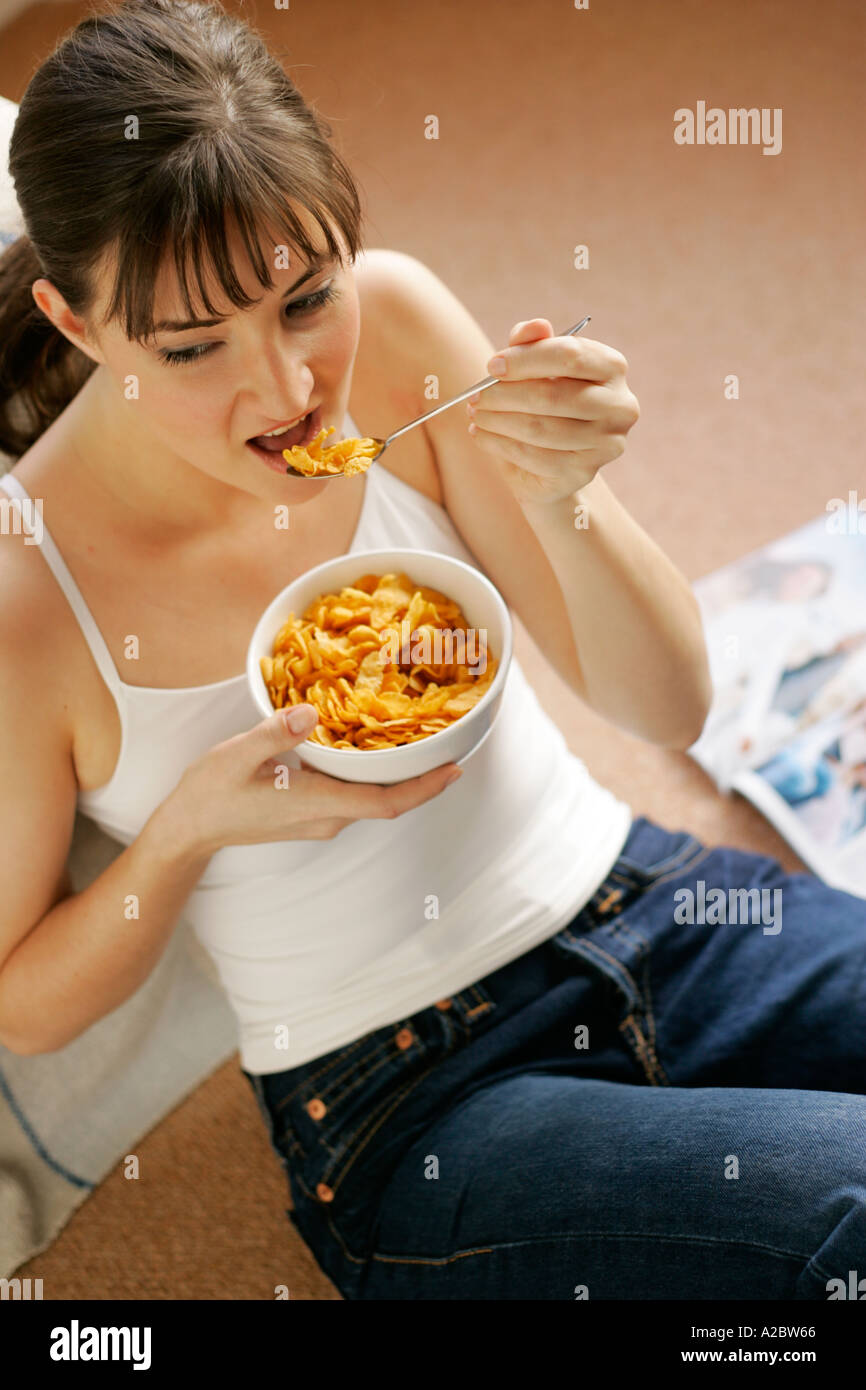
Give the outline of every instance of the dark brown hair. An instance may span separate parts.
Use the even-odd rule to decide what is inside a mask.
[[[308,210],[323,231],[329,254],[342,256],[328,219],[333,218],[352,261],[360,251],[362,215],[358,191],[348,167],[330,144],[331,127],[307,105],[259,33],[215,3],[201,0],[126,0],[121,6],[91,12],[39,67],[24,93],[11,139],[9,165],[26,232],[0,255],[0,450],[16,457],[25,452],[72,399],[97,364],[57,330],[35,303],[29,290],[35,278],[48,277],[76,315],[87,316],[94,303],[93,274],[108,251],[116,253],[116,274],[103,323],[117,318],[129,339],[141,342],[152,336],[154,283],[164,258],[172,255],[187,314],[193,315],[187,272],[192,265],[201,302],[210,316],[223,311],[206,297],[202,271],[207,266],[232,305],[243,310],[255,301],[243,293],[230,259],[226,222],[234,221],[261,286],[275,288],[257,239],[265,228],[279,228],[309,261],[317,252],[288,200]]]

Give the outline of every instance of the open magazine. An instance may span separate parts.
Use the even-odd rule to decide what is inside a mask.
[[[814,872],[831,885],[866,898],[866,518],[850,493],[847,511],[843,506],[694,583],[702,613],[714,687],[712,706],[702,734],[689,751],[722,790],[737,791],[755,804]]]

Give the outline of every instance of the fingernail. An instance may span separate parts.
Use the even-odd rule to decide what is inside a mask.
[[[294,707],[286,716],[286,721],[291,731],[295,733],[300,733],[314,725],[318,720],[314,711],[308,705]]]
[[[456,767],[446,781],[445,786],[447,787],[457,780],[462,776],[462,769]]]
[[[504,356],[495,356],[488,364],[488,375],[504,375],[507,370],[507,362]]]

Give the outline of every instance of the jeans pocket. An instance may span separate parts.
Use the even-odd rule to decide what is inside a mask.
[[[315,1067],[294,1095],[287,1119],[300,1134],[304,1148],[317,1148],[333,1154],[344,1149],[380,1106],[401,1090],[403,1081],[417,1072],[417,1063],[425,1057],[427,1049],[409,1022],[379,1029],[331,1055],[325,1064]]]
[[[437,1072],[442,1063],[464,1048],[493,1021],[498,1004],[482,980],[404,1020],[382,1027],[295,1072],[291,1090],[278,1112],[280,1136],[292,1163],[292,1175],[306,1209],[310,1230],[328,1231],[328,1241],[336,1238],[341,1249],[363,1259],[379,1200],[392,1168],[405,1151],[406,1141],[432,1119],[437,1103]]]
[[[306,1173],[316,1173],[316,1186],[337,1189],[341,1174],[372,1141],[406,1098],[440,1062],[464,1046],[494,1018],[496,1003],[481,981],[401,1021],[385,1025],[291,1072],[272,1099],[278,1140]]]

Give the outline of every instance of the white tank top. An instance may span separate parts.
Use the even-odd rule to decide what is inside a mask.
[[[631,808],[595,781],[542,708],[514,657],[499,712],[489,735],[463,767],[463,776],[443,794],[391,821],[358,820],[327,841],[291,841],[222,848],[213,855],[182,912],[213,961],[238,1021],[241,1064],[250,1073],[276,1072],[300,1065],[457,992],[558,932],[588,900],[612,868],[633,821]],[[123,845],[131,843],[189,764],[208,748],[260,722],[243,672],[224,681],[185,689],[132,686],[121,680],[107,646],[47,528],[42,525],[42,553],[66,595],[119,711],[122,739],[117,767],[107,784],[78,794],[78,808]],[[445,510],[384,468],[368,470],[361,513],[348,553],[391,546],[439,550],[485,571],[461,540]],[[0,483],[13,500],[29,498],[18,479],[7,473]],[[297,753],[287,749],[286,764],[299,767]],[[345,437],[360,433],[347,415]]]

